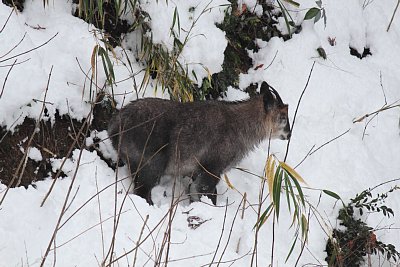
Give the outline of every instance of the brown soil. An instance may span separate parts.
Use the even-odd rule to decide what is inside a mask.
[[[30,146],[38,148],[43,158],[40,163],[28,158],[24,167],[17,168],[19,165],[23,166],[24,154],[21,149],[26,150],[29,140],[34,132],[36,121],[29,118],[25,118],[24,122],[15,129],[14,134],[4,129],[0,129],[0,182],[11,187],[20,186],[27,186],[37,181],[45,179],[51,175],[53,176],[50,160],[52,158],[58,158],[69,157],[68,152],[73,144],[83,123],[73,119],[68,116],[59,116],[57,113],[54,125],[47,121],[40,121],[39,126],[39,131],[35,134]],[[105,108],[99,104],[95,106],[93,115],[94,119],[89,128],[88,135],[90,131],[95,129],[99,131],[106,129],[109,120],[112,114],[112,110]],[[84,143],[85,137],[83,133],[78,139],[78,141],[73,148],[77,148]],[[89,147],[88,150],[94,150],[96,147]]]

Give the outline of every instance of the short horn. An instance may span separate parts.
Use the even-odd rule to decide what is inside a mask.
[[[284,104],[279,94],[273,87],[269,85],[269,89],[273,92],[276,97],[276,99],[277,99],[279,103],[283,105]]]

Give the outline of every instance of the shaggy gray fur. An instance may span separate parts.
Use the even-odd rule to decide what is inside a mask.
[[[161,176],[168,175],[175,177],[191,177],[193,182],[188,190],[192,201],[198,200],[200,195],[207,195],[216,205],[216,186],[221,175],[236,164],[261,141],[269,137],[274,138],[286,139],[290,138],[290,128],[287,113],[287,105],[283,104],[277,92],[263,82],[261,89],[261,94],[247,100],[238,102],[210,101],[183,103],[154,98],[139,99],[130,103],[114,116],[110,122],[108,132],[114,146],[120,157],[129,166],[135,185],[135,193],[144,198],[152,205],[151,189],[158,184]]]

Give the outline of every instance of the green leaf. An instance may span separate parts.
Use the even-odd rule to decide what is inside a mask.
[[[280,202],[281,189],[282,181],[282,177],[283,173],[282,168],[281,169],[279,165],[276,171],[273,187],[273,202],[275,207],[276,213],[276,217],[278,221],[279,216]]]
[[[270,204],[260,217],[255,226],[253,227],[258,229],[266,222],[273,210],[273,206],[274,207],[273,203],[270,203]]]
[[[322,190],[324,193],[338,200],[341,200],[340,196],[337,194],[331,191],[327,190]]]
[[[298,232],[295,236],[294,240],[287,256],[285,260],[285,264],[287,262],[292,253],[295,246],[297,242]]]
[[[302,213],[301,220],[301,224],[302,236],[303,240],[307,240],[308,234],[308,221],[305,215],[303,214]]]
[[[317,50],[318,53],[320,57],[322,57],[325,61],[327,58],[327,56],[325,51],[322,47],[318,47]]]
[[[283,0],[286,2],[296,7],[300,7],[300,4],[299,3],[292,0]]]
[[[198,81],[198,79],[196,74],[194,70],[192,70],[192,74],[196,81],[197,83]]]
[[[324,26],[326,29],[327,19],[326,13],[324,7],[322,10],[322,16],[324,19]]]
[[[316,15],[314,19],[314,23],[317,23],[320,19],[322,14],[321,9]]]
[[[170,29],[171,33],[172,34],[173,34],[173,30],[175,26],[176,22],[177,23],[178,33],[178,37],[180,34],[180,22],[179,15],[177,7],[175,7],[174,11],[172,24]]]
[[[290,177],[291,177],[294,182],[299,195],[303,206],[305,206],[305,204],[304,195],[301,187],[299,183],[295,177],[290,173],[288,173]]]
[[[291,187],[291,183],[290,185],[288,174],[285,172],[284,178],[285,186],[286,200],[288,205],[288,209],[290,213],[291,212],[290,197],[289,195]]]
[[[312,8],[310,8],[307,12],[304,18],[304,20],[308,20],[313,18],[320,12],[322,11],[318,8],[314,7]]]
[[[279,0],[277,2],[282,12],[285,22],[288,32],[288,34],[290,38],[292,37],[289,21],[287,17],[286,10],[282,4],[281,4]]]

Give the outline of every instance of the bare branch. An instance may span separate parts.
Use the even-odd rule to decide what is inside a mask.
[[[341,134],[337,136],[323,144],[313,151],[308,154],[311,155],[318,151],[318,150],[332,142],[346,134],[350,131],[350,128]]]
[[[310,70],[308,78],[305,86],[302,92],[298,101],[294,116],[292,123],[292,127],[291,132],[292,132],[291,136],[293,136],[293,131],[297,114],[300,104],[300,103],[305,92],[307,88],[313,71],[316,61],[314,61]],[[288,155],[291,138],[289,138],[287,145],[285,156],[284,159],[284,161],[285,163]]]
[[[0,31],[0,33],[2,33],[8,23],[9,20],[11,16],[14,11],[14,9],[12,9],[10,13],[5,22]]]
[[[22,43],[25,38],[27,33],[25,32],[23,36],[17,44],[13,46],[10,50],[5,53],[4,55],[0,56],[0,58],[2,58],[8,55],[9,54],[14,50]],[[5,59],[8,60],[10,59]],[[1,60],[0,62],[2,62]]]
[[[400,3],[400,0],[398,0],[397,4],[395,8],[389,24],[387,28],[387,32],[388,32],[390,28],[396,13]]]
[[[384,111],[395,108],[400,107],[400,104],[395,104],[399,102],[399,100],[396,101],[389,105],[385,105],[385,106],[373,112],[366,114],[363,116],[357,119],[353,120],[353,123],[355,123],[363,121],[364,119],[369,117],[369,116],[377,114],[383,111]]]
[[[215,259],[223,236],[225,228],[225,224],[227,215],[228,203],[228,199],[226,199],[226,202],[224,215],[222,227],[221,232],[217,246],[215,250],[214,256],[213,257],[209,265],[210,266],[211,266]]]
[[[48,40],[42,44],[33,48],[20,53],[11,57],[1,60],[0,59],[0,63],[13,59],[22,55],[27,54],[42,47],[46,45],[58,35],[58,32],[54,35]]]
[[[17,184],[18,186],[22,178],[22,176],[25,170],[28,157],[28,155],[32,141],[36,134],[36,129],[39,128],[39,124],[45,109],[45,104],[43,103],[41,111],[37,120],[35,124],[35,129],[28,141],[26,150],[10,182],[7,186],[7,188],[1,200],[0,201],[0,207],[3,202],[10,188],[15,181],[18,175],[18,182]],[[54,66],[52,66],[48,77],[46,89],[45,88],[44,102],[46,99],[48,90],[51,78],[53,67]]]
[[[15,59],[15,60],[8,71],[4,80],[4,81],[1,92],[0,93],[0,98],[1,98],[4,92],[5,87],[6,83],[7,80],[11,71],[15,65],[18,59]]]

